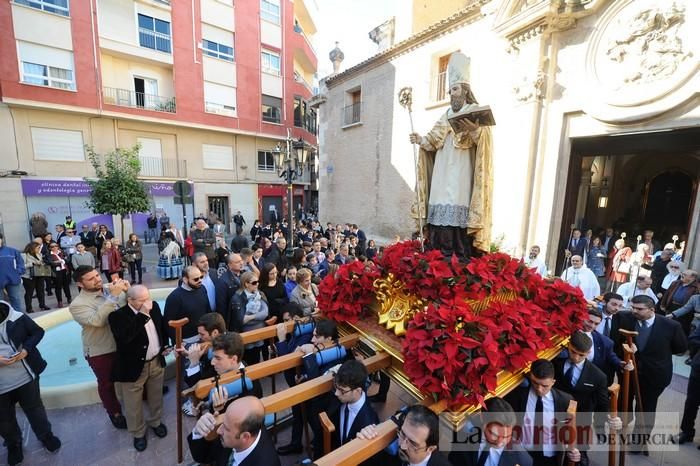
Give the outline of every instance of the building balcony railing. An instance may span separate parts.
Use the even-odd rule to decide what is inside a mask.
[[[187,168],[185,160],[167,159],[152,157],[141,156],[139,157],[141,164],[140,176],[145,177],[187,178]]]
[[[295,82],[299,83],[305,86],[309,92],[313,93],[314,89],[314,88],[310,83],[306,81],[302,75],[296,71],[294,71],[294,78]]]
[[[355,123],[359,123],[361,120],[361,101],[353,104],[349,105],[344,108],[344,125],[350,125]]]
[[[103,100],[105,104],[110,104],[120,106],[135,108],[141,108],[155,111],[171,113],[176,113],[176,104],[175,97],[165,97],[156,95],[152,95],[141,92],[135,92],[130,90],[107,87],[103,87]]]
[[[213,102],[205,102],[205,112],[209,113],[213,113],[227,116],[236,117],[236,108],[232,106],[222,104]]]
[[[171,53],[171,35],[139,27],[139,44],[140,46],[156,50],[167,53]]]

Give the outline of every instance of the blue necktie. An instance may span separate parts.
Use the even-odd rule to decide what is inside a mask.
[[[639,351],[643,351],[647,344],[651,331],[651,327],[649,326],[647,321],[640,321],[640,325],[639,334],[637,337],[637,344]]]
[[[574,368],[575,366],[573,364],[569,363],[569,367],[566,371],[564,375],[565,380],[566,380],[573,389],[574,386],[573,380],[574,372]]]

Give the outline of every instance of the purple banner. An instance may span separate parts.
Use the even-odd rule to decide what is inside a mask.
[[[84,180],[62,180],[40,179],[29,179],[21,179],[22,189],[24,196],[81,196],[88,197],[90,193],[90,187]],[[173,182],[147,182],[146,185],[149,189],[149,193],[153,196],[174,196]]]

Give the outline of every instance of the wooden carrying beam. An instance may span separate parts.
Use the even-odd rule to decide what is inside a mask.
[[[303,352],[294,352],[289,354],[258,363],[247,367],[245,371],[246,377],[252,380],[256,380],[298,367],[302,365]],[[198,381],[192,389],[187,390],[182,394],[187,395],[194,394],[195,398],[202,400],[208,397],[210,392],[216,385],[214,377]],[[339,339],[339,343],[346,348],[351,348],[357,345],[360,338],[358,334],[350,334]],[[233,371],[222,375],[219,379],[219,385],[228,384],[240,379],[240,371]]]
[[[277,329],[276,325],[270,325],[262,328],[241,333],[240,334],[243,340],[244,345],[277,337]],[[286,330],[289,335],[294,329],[295,322],[293,320],[286,323]]]
[[[396,438],[397,432],[397,425],[393,420],[388,420],[376,425],[377,437],[370,440],[365,440],[356,438],[315,461],[315,466],[355,466],[368,459],[380,452],[385,448]]]
[[[296,405],[315,397],[329,392],[333,386],[334,376],[331,374],[326,374],[261,399],[265,408],[266,414],[278,412]],[[362,361],[365,365],[369,374],[388,367],[391,363],[391,356],[386,353],[379,353]]]

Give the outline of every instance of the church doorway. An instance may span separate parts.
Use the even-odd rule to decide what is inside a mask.
[[[563,265],[563,251],[573,226],[584,231],[591,229],[594,235],[601,235],[606,228],[613,228],[615,240],[625,233],[627,245],[635,249],[638,237],[646,230],[652,230],[659,248],[668,243],[675,243],[677,248],[684,246],[684,262],[690,266],[699,267],[697,254],[691,254],[700,231],[697,212],[700,208],[700,127],[674,130],[622,135],[598,136],[572,139],[572,152],[568,175],[560,245],[557,264]]]

